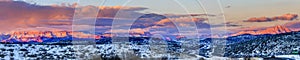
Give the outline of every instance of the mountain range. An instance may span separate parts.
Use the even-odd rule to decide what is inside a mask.
[[[224,43],[213,42],[214,39],[215,41],[222,40],[226,40],[225,51],[223,56],[226,57],[240,58],[243,57],[264,57],[264,58],[272,56],[281,55],[299,55],[300,53],[300,31],[291,31],[285,27],[281,26],[275,26],[275,27],[263,29],[258,31],[255,31],[255,33],[249,33],[249,32],[241,34],[242,35],[232,36],[228,37],[224,39],[225,38],[208,38],[201,40],[200,41],[200,50],[201,54],[199,54],[206,57],[210,57],[210,54],[213,50],[213,46],[217,46],[212,44],[220,44]],[[264,33],[266,34],[257,34],[260,32]]]
[[[6,34],[2,33],[0,37],[2,43],[3,42],[42,42],[46,40],[43,38],[61,38],[61,39],[65,38],[69,38],[69,40],[72,40],[72,38],[83,38],[81,39],[87,38],[91,38],[100,39],[102,37],[108,37],[112,36],[108,34],[97,35],[89,34],[81,32],[77,32],[65,31],[20,31],[16,32],[4,33]]]
[[[246,34],[256,35],[269,34],[277,34],[291,32],[292,30],[284,26],[278,25],[279,26],[275,26],[271,27],[258,30],[255,30],[241,31],[231,35],[232,36],[236,36]]]
[[[48,39],[53,38],[54,38],[58,40],[62,39],[63,40],[74,40],[71,38],[76,38],[80,40],[89,39],[95,38],[96,39],[108,38],[114,36],[114,35],[109,33],[99,34],[93,35],[95,34],[90,34],[81,32],[63,31],[17,31],[19,32],[2,33],[0,36],[0,37],[1,42],[43,42],[47,41],[44,39],[47,38],[49,42],[50,40]],[[263,29],[257,30],[253,30],[241,31],[234,34],[231,34],[231,36],[227,37],[227,39],[229,42],[244,41],[245,41],[257,38],[262,36],[255,36],[257,35],[261,35],[265,36],[274,34],[278,34],[292,32],[292,30],[284,26],[273,26],[275,27],[271,27]],[[148,33],[144,36],[141,34],[135,33],[131,33],[132,37],[139,37],[137,36],[134,35],[141,35],[140,37],[145,37],[150,36],[151,36],[151,33]]]
[[[300,31],[294,31],[290,32],[277,34],[271,34],[253,35],[247,34],[236,36],[228,37],[227,40],[227,44],[225,50],[226,50],[225,55],[225,56],[230,57],[265,57],[277,55],[291,55],[289,54],[295,55],[299,55],[300,51]]]

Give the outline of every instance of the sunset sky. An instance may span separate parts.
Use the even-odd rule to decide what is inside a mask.
[[[81,23],[75,26],[87,30],[91,27],[95,27],[97,33],[98,32],[107,33],[111,32],[112,26],[112,22],[117,20],[124,21],[121,23],[114,26],[121,29],[114,30],[119,33],[129,32],[127,31],[138,33],[151,32],[152,34],[173,35],[179,35],[178,31],[182,31],[181,35],[189,35],[198,34],[202,35],[209,34],[210,30],[218,33],[226,31],[229,33],[233,33],[238,32],[244,30],[253,30],[275,26],[279,25],[286,26],[291,29],[297,30],[300,22],[298,17],[294,16],[284,15],[287,14],[291,14],[298,15],[300,12],[300,8],[297,6],[300,6],[300,0],[221,0],[218,2],[209,2],[201,0],[99,0],[97,1],[93,0],[89,1],[85,0],[84,1],[74,0],[14,0],[16,1],[8,0],[0,1],[0,27],[8,27],[6,28],[1,28],[0,31],[3,32],[23,30],[68,30],[72,29],[72,21],[76,15],[74,15],[74,8],[76,8],[76,13],[80,13],[78,16]],[[153,13],[166,16],[167,19],[156,20],[153,18],[148,18],[138,19],[135,23],[131,24],[126,24],[135,21],[131,19],[134,19],[145,14]],[[248,19],[258,17],[278,18],[266,21],[253,20],[249,23]],[[92,26],[88,24],[82,24],[87,23],[94,18],[85,18],[97,15],[99,19],[95,22],[96,26]],[[221,10],[216,10],[217,13],[208,13],[206,9],[223,9]],[[205,18],[215,18],[220,22],[216,24],[211,24],[212,20]],[[289,17],[294,19],[283,19],[280,17]],[[99,14],[92,10],[100,10]],[[171,23],[170,19],[177,22],[175,23]],[[126,27],[130,26],[131,31]],[[219,2],[221,7],[217,7]],[[226,29],[224,29],[223,25],[226,25]],[[174,24],[180,28],[174,27]],[[196,16],[191,16],[192,13]],[[204,4],[211,4],[209,6]],[[219,12],[225,12],[223,13],[218,13]]]

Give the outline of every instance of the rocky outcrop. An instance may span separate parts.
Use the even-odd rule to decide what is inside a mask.
[[[11,42],[12,40],[16,40],[18,42],[43,42],[43,38],[72,38],[70,39],[75,38],[90,38],[101,39],[102,35],[87,34],[87,33],[80,32],[64,31],[20,31],[16,32],[12,32],[0,35],[3,36],[9,37],[7,38],[1,38],[1,42],[6,42],[10,41]],[[103,37],[111,37],[111,35],[107,36],[109,34],[103,34]]]

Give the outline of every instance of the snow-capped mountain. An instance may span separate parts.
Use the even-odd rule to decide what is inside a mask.
[[[105,34],[99,35],[89,34],[81,32],[64,31],[19,31],[17,32],[13,32],[2,34],[0,38],[1,40],[1,42],[14,42],[12,41],[19,42],[42,42],[46,39],[45,38],[49,39],[52,38],[61,38],[61,39],[65,38],[69,38],[70,41],[73,38],[91,38],[100,39],[102,37],[107,37],[112,35],[109,35]]]
[[[259,30],[253,30],[247,31],[243,31],[230,35],[233,36],[234,36],[246,34],[256,35],[269,34],[274,34],[285,33],[293,31],[288,28],[287,27],[278,25],[278,26],[271,27]]]

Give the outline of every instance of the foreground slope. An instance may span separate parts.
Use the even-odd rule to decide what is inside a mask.
[[[226,50],[225,56],[230,57],[265,57],[275,55],[284,55],[295,54],[299,54],[300,46],[300,32],[288,32],[290,33],[285,33],[269,35],[248,35],[248,40],[241,41],[230,44],[227,45]],[[230,37],[232,38],[241,39],[245,39],[245,37],[239,37],[245,35],[239,35],[241,36]]]

